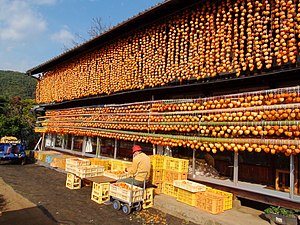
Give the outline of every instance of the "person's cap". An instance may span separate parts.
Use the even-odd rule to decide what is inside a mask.
[[[134,147],[133,145],[132,152],[133,153],[134,153],[138,151],[141,151],[142,149],[139,145],[135,145]]]

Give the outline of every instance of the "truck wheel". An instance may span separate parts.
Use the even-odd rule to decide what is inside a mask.
[[[123,213],[127,215],[129,215],[131,212],[131,208],[128,204],[124,204],[122,208]]]

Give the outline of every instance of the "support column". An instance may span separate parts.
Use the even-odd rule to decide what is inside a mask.
[[[117,151],[117,139],[115,139],[114,152],[114,159],[116,159]]]
[[[294,199],[294,182],[295,184],[294,180],[295,182],[294,169],[294,162],[295,164],[294,156],[292,153],[290,156],[290,191],[289,195],[290,199]]]
[[[43,133],[42,137],[41,150],[44,151],[45,151],[45,133]]]
[[[195,154],[196,150],[194,148],[193,151],[193,155],[192,168],[192,172],[194,178],[196,174],[195,173]]]
[[[234,165],[233,176],[233,180],[234,186],[237,186],[238,182],[238,152],[234,152]]]
[[[86,146],[87,138],[85,135],[83,138],[82,151],[82,155],[84,155],[86,150]]]
[[[101,138],[97,137],[96,142],[96,158],[100,158],[100,147],[101,149],[100,143],[100,139]]]
[[[73,151],[74,145],[74,136],[72,134],[71,141],[71,149],[69,150]]]

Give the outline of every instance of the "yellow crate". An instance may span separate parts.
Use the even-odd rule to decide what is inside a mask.
[[[99,204],[100,204],[110,199],[109,193],[110,183],[97,183],[93,182],[93,186],[91,195],[91,199]]]
[[[92,158],[88,158],[89,162],[90,160],[91,165],[100,165],[105,167],[105,170],[109,170],[110,166],[110,159],[106,159]]]
[[[150,172],[150,180],[152,183],[161,182],[163,181],[163,170],[161,169],[151,169]]]
[[[162,185],[162,193],[168,195],[175,197],[177,197],[177,192],[178,188],[176,187],[171,183],[163,182]]]
[[[223,207],[225,207],[222,209],[227,210],[232,209],[233,203],[233,194],[231,193],[216,189],[210,188],[211,187],[207,188],[207,192],[209,192],[213,193],[218,194],[224,197],[223,201],[224,201]]]
[[[127,168],[131,166],[132,164],[132,162],[130,162],[119,160],[111,159],[110,162],[110,170],[126,171],[125,170],[125,168]]]
[[[173,184],[175,184],[173,185],[179,188],[184,189],[191,192],[202,192],[206,190],[206,186],[198,183],[186,180],[174,180]]]
[[[91,163],[88,159],[76,158],[68,158],[66,161],[66,165],[69,166],[75,166],[73,167],[82,166],[87,166],[91,164]]]
[[[144,198],[143,207],[144,209],[152,207],[154,203],[154,192],[155,188],[147,188],[146,190],[145,188],[144,194]]]
[[[180,172],[169,170],[163,170],[163,174],[162,181],[164,182],[173,183],[175,179],[176,180],[186,180],[188,175],[188,173],[186,172]]]
[[[188,170],[189,160],[176,158],[166,158],[164,162],[164,168],[162,169],[168,170],[172,170],[178,172],[188,172]]]
[[[81,187],[81,179],[73,174],[69,173],[67,175],[66,183],[66,187],[70,189],[80,189]]]
[[[156,188],[155,188],[154,192],[155,194],[159,194],[162,193],[162,182],[154,182],[152,183],[158,187]]]
[[[177,200],[184,203],[192,206],[196,206],[197,200],[197,196],[195,192],[191,192],[180,188],[178,188],[177,193]]]
[[[50,164],[51,167],[59,168],[63,170],[65,170],[66,164],[66,158],[65,156],[55,155],[57,156],[53,156],[52,162]]]
[[[163,169],[164,167],[164,161],[168,158],[172,158],[167,156],[161,155],[152,155],[150,156],[151,164],[151,168],[156,170],[157,169]]]
[[[224,212],[224,207],[223,205],[224,201],[224,197],[218,194],[213,193],[209,192],[200,192],[196,193],[196,204],[195,206],[200,209],[208,212],[212,214],[218,214]]]

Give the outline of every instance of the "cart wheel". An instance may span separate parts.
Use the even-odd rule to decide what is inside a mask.
[[[140,201],[135,208],[137,212],[138,210],[138,212],[142,210],[142,205]]]
[[[128,204],[124,204],[122,208],[123,213],[127,215],[131,213],[131,208]]]
[[[120,210],[121,206],[120,202],[118,200],[114,200],[113,203],[113,208],[117,210]]]

